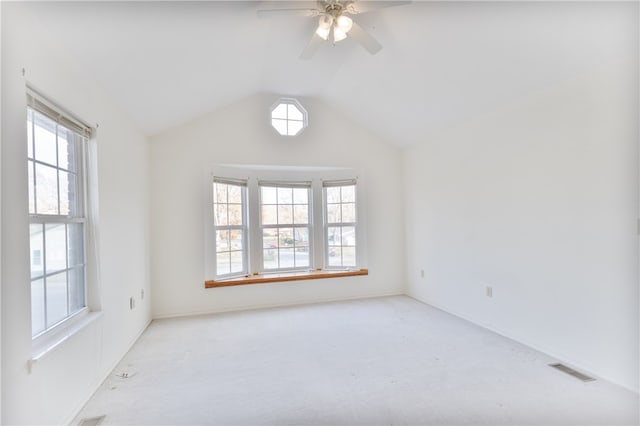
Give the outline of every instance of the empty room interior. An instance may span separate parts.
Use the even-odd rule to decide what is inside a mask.
[[[1,172],[0,179],[1,425],[185,424],[248,425],[500,424],[639,425],[640,341],[639,236],[640,3],[636,1],[323,1],[142,1],[1,1]]]

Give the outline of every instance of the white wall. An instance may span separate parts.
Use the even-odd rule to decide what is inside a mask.
[[[637,219],[638,215],[638,131],[639,108],[637,12],[629,16],[620,11],[616,21],[604,21],[589,31],[608,31],[600,46],[581,46],[592,51],[594,66],[583,73],[498,110],[491,111],[403,152],[409,295],[521,341],[586,370],[637,391],[639,372],[639,316]],[[485,296],[485,286],[493,286],[493,298]]]
[[[323,103],[311,98],[299,98],[309,114],[309,127],[297,137],[289,138],[281,137],[271,128],[268,120],[269,108],[276,100],[276,95],[256,95],[151,138],[152,214],[152,264],[153,316],[157,317],[248,308],[402,293],[404,289],[403,235],[400,178],[400,151],[352,123]],[[216,164],[248,164],[290,166],[319,166],[348,167],[363,170],[366,176],[367,244],[369,276],[205,289],[204,261],[203,176]]]
[[[144,329],[150,320],[150,300],[139,301],[140,289],[149,291],[148,206],[148,147],[146,138],[131,125],[82,74],[82,64],[67,62],[62,54],[49,45],[41,23],[31,16],[38,4],[2,2],[2,167],[2,424],[59,424],[68,422]],[[90,123],[99,123],[98,141],[99,216],[101,237],[99,246],[102,317],[63,343],[35,364],[30,375],[27,366],[32,354],[30,304],[26,155],[25,82],[32,84],[54,100]],[[136,310],[129,310],[129,296],[138,298]],[[22,77],[21,68],[26,70],[26,77]]]

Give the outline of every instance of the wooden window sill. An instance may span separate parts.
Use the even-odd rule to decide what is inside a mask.
[[[211,288],[232,286],[241,285],[270,283],[307,280],[346,277],[368,275],[368,269],[361,269],[359,270],[346,271],[342,270],[324,270],[270,274],[259,274],[243,277],[225,280],[209,280],[205,281],[205,288]]]

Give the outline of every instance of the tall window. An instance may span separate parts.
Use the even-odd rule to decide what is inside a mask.
[[[311,182],[285,183],[278,183],[260,182],[260,225],[262,233],[262,249],[263,267],[264,271],[275,270],[285,270],[308,269],[310,265],[310,242],[311,226],[309,205]]]
[[[28,97],[27,124],[30,235],[32,336],[37,336],[86,308],[85,259],[85,230],[86,226],[85,201],[86,176],[84,159],[87,142],[90,136],[90,128],[46,101],[30,93]]]
[[[325,231],[327,268],[341,268],[356,267],[356,256],[356,186],[355,181],[323,181],[325,206]]]
[[[246,211],[246,181],[220,178],[214,178],[213,188],[215,237],[216,241],[216,276],[220,278],[248,274],[246,242],[247,238]]]

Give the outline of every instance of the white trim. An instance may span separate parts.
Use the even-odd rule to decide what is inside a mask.
[[[29,374],[34,366],[40,360],[60,346],[66,341],[83,330],[95,321],[103,316],[103,312],[90,312],[85,308],[73,316],[47,330],[41,335],[32,340],[32,356],[28,363]]]
[[[71,413],[62,424],[67,425],[71,425],[74,420],[104,382],[123,359],[126,354],[130,351],[133,346],[140,338],[151,324],[152,320],[149,320],[141,330],[132,340],[128,345],[126,345],[124,350],[121,354],[111,366],[105,370],[103,374],[91,385],[89,390],[79,401],[70,412]]]
[[[610,377],[596,373],[594,368],[578,360],[574,360],[573,358],[557,352],[547,347],[546,345],[540,344],[527,338],[524,338],[485,323],[472,317],[428,299],[422,299],[410,294],[405,294],[409,297],[421,303],[425,304],[459,318],[472,324],[485,329],[509,339],[520,343],[542,353],[563,363],[568,364],[592,376],[608,381],[637,394],[640,394],[640,390],[626,384],[620,382]]]
[[[325,303],[348,301],[354,300],[400,296],[408,296],[401,292],[382,292],[380,293],[373,293],[343,297],[313,298],[313,300],[305,299],[297,299],[282,303],[251,304],[251,305],[234,306],[226,308],[201,311],[195,311],[184,313],[174,313],[162,314],[154,316],[154,320],[200,316],[220,314],[231,312],[236,312],[269,309],[284,307],[313,305]],[[271,284],[260,284],[264,286],[273,285],[292,284],[290,283],[275,283]],[[341,279],[348,279],[346,278],[327,278],[332,280]]]

